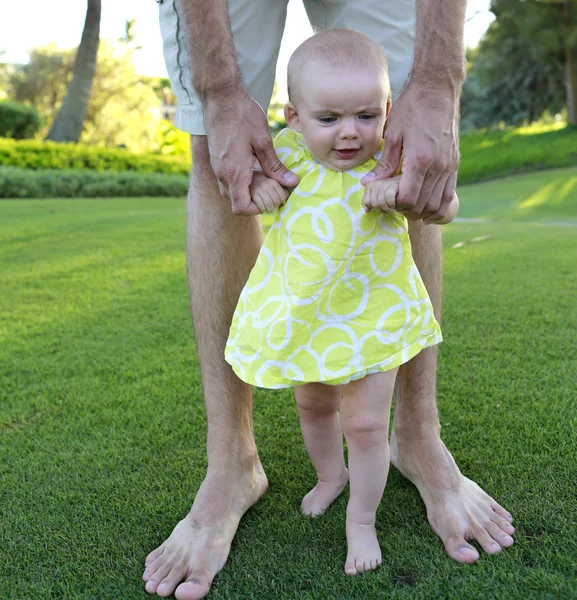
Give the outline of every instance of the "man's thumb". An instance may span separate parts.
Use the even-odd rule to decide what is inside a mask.
[[[373,170],[361,179],[361,183],[365,185],[371,181],[375,181],[392,177],[396,174],[399,168],[401,159],[401,146],[395,146],[391,144],[386,145],[381,158]]]
[[[256,155],[263,171],[268,177],[275,180],[283,186],[286,187],[293,187],[299,184],[299,177],[287,169],[278,158],[271,143],[267,149],[261,149]]]

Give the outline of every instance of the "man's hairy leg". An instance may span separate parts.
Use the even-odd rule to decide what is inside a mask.
[[[194,164],[188,200],[187,223],[187,267],[191,305],[208,421],[208,470],[189,514],[177,524],[170,537],[147,557],[143,578],[148,592],[164,597],[174,593],[179,600],[203,598],[207,593],[214,577],[226,562],[232,540],[242,516],[267,490],[267,480],[257,455],[252,426],[252,389],[237,378],[224,360],[224,350],[234,309],[243,286],[256,259],[261,241],[260,225],[254,217],[236,216],[232,214],[229,200],[220,195],[218,185],[210,165],[207,141],[205,136],[193,136]]]
[[[429,521],[434,531],[442,540],[449,555],[459,562],[472,563],[479,559],[479,552],[466,540],[476,540],[486,553],[493,554],[513,544],[512,516],[475,483],[461,474],[453,458],[440,438],[440,426],[436,403],[437,347],[431,347],[423,351],[400,369],[397,386],[393,433],[391,439],[391,462],[406,477],[416,485],[426,506]],[[432,300],[437,318],[440,322],[442,281],[442,235],[440,226],[425,225],[420,221],[409,221],[409,229],[414,258]]]

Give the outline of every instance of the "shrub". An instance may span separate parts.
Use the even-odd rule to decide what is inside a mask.
[[[42,120],[39,113],[35,108],[20,103],[4,101],[6,102],[0,102],[0,136],[18,139],[32,138],[38,131],[42,125]]]
[[[19,141],[0,139],[0,165],[39,170],[46,169],[83,169],[101,172],[122,172],[157,173],[187,175],[190,170],[190,163],[184,159],[150,154],[140,154],[132,153],[125,149],[114,149],[84,146],[77,144],[64,144],[51,142]]]
[[[186,196],[188,187],[188,177],[181,175],[174,175],[135,173],[102,173],[78,170],[31,170],[12,167],[0,167],[0,198],[50,198],[101,197]]]

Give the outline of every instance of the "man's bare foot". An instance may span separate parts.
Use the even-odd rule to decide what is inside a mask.
[[[475,483],[461,474],[453,458],[436,432],[432,435],[402,444],[393,431],[391,438],[391,462],[399,471],[417,487],[426,506],[428,519],[434,532],[441,538],[449,555],[458,562],[472,563],[479,559],[479,552],[466,540],[476,540],[487,554],[495,554],[513,545],[514,541],[511,537],[515,530],[511,524],[513,520],[512,516]]]
[[[232,484],[233,477],[208,473],[197,494],[190,513],[177,524],[169,538],[146,558],[145,569],[143,579],[146,583],[145,589],[148,593],[166,597],[174,593],[178,600],[197,600],[207,595],[214,576],[223,568],[228,556],[232,540],[242,516],[266,491],[268,483],[261,465],[258,460],[251,473],[242,477],[238,476],[237,485]]]
[[[348,472],[345,468],[340,477],[333,481],[319,481],[315,487],[303,498],[301,505],[301,511],[304,515],[313,516],[318,516],[322,514],[343,491],[348,481]]]
[[[355,522],[347,516],[347,522],[346,527],[348,550],[345,565],[345,572],[348,576],[376,569],[382,562],[382,556],[380,547],[377,538],[374,524],[366,524]]]

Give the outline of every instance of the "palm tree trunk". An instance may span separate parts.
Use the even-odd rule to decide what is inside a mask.
[[[565,80],[567,104],[568,122],[571,125],[577,125],[577,79],[576,72],[577,66],[571,51],[567,49],[566,51],[565,72]]]
[[[570,38],[569,33],[571,30],[572,23],[571,6],[569,1],[564,1],[564,12],[565,30],[564,34],[565,44],[565,78],[566,98],[568,117],[568,123],[571,125],[577,125],[577,66],[573,50],[570,46]]]
[[[87,12],[83,31],[74,66],[72,79],[69,85],[65,99],[51,127],[46,139],[59,142],[78,142],[80,137],[88,106],[92,84],[96,68],[96,62],[99,43],[99,38],[101,14],[101,0],[88,0]]]

